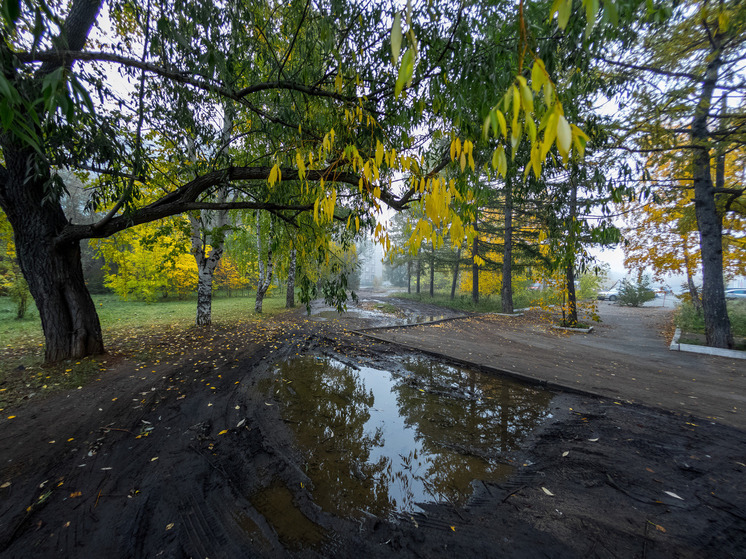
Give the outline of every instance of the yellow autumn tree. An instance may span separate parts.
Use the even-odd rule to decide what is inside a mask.
[[[623,230],[624,239],[625,265],[628,269],[641,271],[651,267],[655,278],[661,280],[668,275],[681,274],[686,275],[690,293],[695,296],[693,279],[701,265],[701,256],[695,212],[692,178],[688,166],[678,160],[670,159],[657,166],[652,176],[658,186],[647,201],[627,204],[626,225]],[[726,277],[746,275],[746,240],[743,233],[746,229],[746,220],[743,212],[735,211],[745,203],[736,199],[727,208],[725,203],[721,204],[721,213],[723,232],[723,270]],[[737,175],[743,172],[742,154],[737,150],[728,155],[725,168],[731,171],[725,179],[726,184],[739,180]]]
[[[189,251],[189,243],[182,226],[185,218],[178,217],[163,223],[153,223],[131,228],[109,238],[92,241],[93,245],[105,260],[105,285],[124,299],[133,299],[153,302],[159,298],[174,296],[182,299],[195,291],[197,283],[197,272],[195,260]]]

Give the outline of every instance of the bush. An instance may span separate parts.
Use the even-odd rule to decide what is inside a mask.
[[[635,283],[626,280],[622,280],[618,298],[618,303],[622,305],[636,307],[642,306],[645,302],[655,299],[655,292],[650,288],[651,281],[649,276],[643,276]]]

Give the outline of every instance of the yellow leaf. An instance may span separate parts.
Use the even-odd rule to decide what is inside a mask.
[[[566,158],[570,150],[572,143],[572,132],[568,122],[563,115],[559,115],[557,121],[557,146],[563,158]]]
[[[524,78],[520,84],[520,95],[523,107],[525,112],[532,114],[533,112],[533,95],[530,89],[527,85]]]
[[[729,24],[729,17],[727,13],[723,12],[721,12],[718,17],[718,26],[720,31],[723,32],[727,31]]]
[[[377,140],[377,144],[375,156],[376,167],[380,167],[382,163],[384,154],[384,147],[380,140]]]
[[[542,487],[543,492],[547,495],[550,496],[554,496],[554,494],[546,488],[544,487]]]
[[[495,116],[500,127],[501,132],[503,137],[507,138],[507,123],[505,117],[502,112],[495,108],[494,112]]]
[[[546,80],[546,75],[543,61],[540,59],[536,59],[532,67],[531,80],[531,84],[532,88],[535,92],[539,91]]]
[[[219,436],[228,433],[228,430],[224,429],[225,430],[221,430],[218,434]]]

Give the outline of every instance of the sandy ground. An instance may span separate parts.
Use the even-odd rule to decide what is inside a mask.
[[[472,317],[429,325],[355,333],[351,330],[387,322],[361,313],[318,321],[296,312],[262,324],[261,329],[213,330],[200,348],[151,362],[123,360],[88,386],[20,405],[0,422],[0,557],[538,557],[740,557],[746,547],[746,435],[741,414],[744,368],[738,363],[699,356],[686,357],[665,351],[666,316],[647,310],[603,317],[604,322],[588,337],[553,332],[542,317]],[[302,458],[279,406],[263,388],[275,362],[298,354],[331,356],[360,363],[383,364],[418,346],[434,359],[470,363],[486,372],[517,375],[555,388],[550,417],[507,460],[516,465],[514,473],[502,483],[477,483],[467,505],[429,504],[420,512],[380,518],[365,513],[350,519],[333,515],[319,507]],[[439,310],[397,301],[404,316],[449,314]],[[717,374],[730,381],[709,382]]]

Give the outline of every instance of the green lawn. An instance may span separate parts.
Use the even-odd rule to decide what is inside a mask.
[[[93,299],[97,307],[106,343],[107,335],[114,335],[122,331],[129,331],[133,329],[186,328],[194,324],[196,312],[196,298],[181,300],[166,300],[154,303],[121,300],[117,295],[94,295]],[[38,312],[34,304],[30,305],[25,317],[19,320],[15,318],[15,306],[8,297],[0,297],[0,349],[38,346],[44,341]],[[255,297],[253,293],[248,296],[236,296],[230,297],[220,294],[215,295],[213,299],[212,318],[216,325],[259,318],[254,311]],[[264,299],[263,310],[265,315],[275,314],[284,308],[285,300],[285,293],[275,290],[273,295]]]

